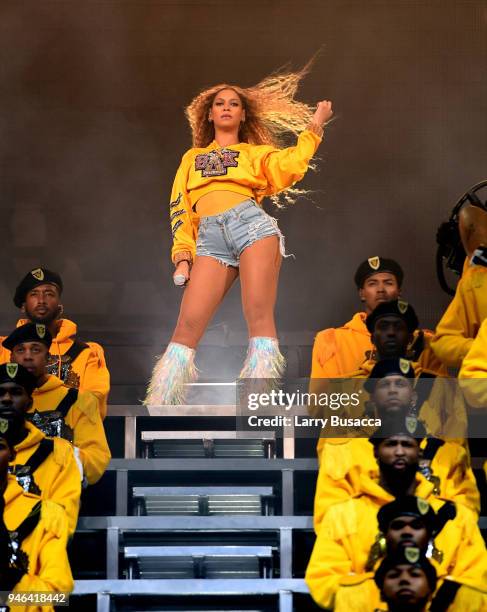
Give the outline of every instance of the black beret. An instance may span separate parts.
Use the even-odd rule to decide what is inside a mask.
[[[426,558],[425,553],[416,547],[406,546],[401,546],[396,550],[394,554],[386,556],[375,573],[374,579],[379,589],[382,590],[385,576],[388,571],[400,565],[409,565],[421,568],[424,572],[432,592],[436,589],[437,577],[436,570],[429,560]]]
[[[431,534],[435,532],[436,513],[427,501],[423,498],[410,495],[396,498],[395,500],[381,507],[377,516],[380,531],[385,534],[387,531],[391,522],[396,518],[402,516],[410,516],[417,517],[422,519],[428,532]]]
[[[419,441],[423,440],[427,434],[426,430],[422,422],[415,417],[411,416],[404,417],[400,416],[394,416],[383,420],[380,427],[379,426],[368,440],[375,446],[376,446],[386,439],[395,436],[404,435],[415,439]]]
[[[373,333],[376,321],[380,318],[390,315],[398,316],[405,321],[410,333],[414,332],[419,327],[419,322],[416,314],[412,306],[407,301],[399,299],[379,303],[375,309],[366,317],[366,325],[369,332]]]
[[[16,307],[20,308],[25,301],[28,292],[38,285],[47,284],[54,284],[58,289],[61,294],[64,286],[60,275],[45,268],[36,268],[27,273],[26,275],[19,284],[16,289],[13,300]]]
[[[4,347],[11,351],[16,346],[25,342],[40,342],[47,346],[48,350],[50,348],[52,341],[52,335],[44,324],[38,324],[29,322],[16,328],[2,343]]]
[[[389,358],[378,361],[374,366],[368,378],[364,384],[364,388],[370,393],[372,393],[377,383],[377,380],[393,374],[413,379],[415,378],[415,373],[413,365],[409,360],[402,358]]]
[[[358,289],[362,288],[365,281],[368,277],[380,272],[389,272],[395,276],[399,287],[401,287],[404,275],[401,267],[395,260],[374,256],[376,257],[371,257],[361,263],[357,269],[354,279]]]
[[[8,382],[14,382],[25,389],[29,396],[33,391],[37,386],[37,380],[35,376],[29,372],[26,368],[19,364],[15,363],[7,363],[0,365],[0,384]]]

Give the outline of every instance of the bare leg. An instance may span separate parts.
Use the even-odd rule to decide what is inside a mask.
[[[239,378],[261,379],[265,380],[278,379],[282,376],[285,366],[285,361],[279,350],[274,319],[274,310],[277,294],[277,288],[281,257],[278,236],[271,236],[259,240],[243,252],[240,259],[240,271],[242,290],[242,301],[244,313],[248,327],[250,340],[246,359]],[[262,390],[267,388],[266,382]]]
[[[238,275],[238,269],[231,267],[226,267],[211,257],[201,256],[196,258],[192,269],[189,283],[184,292],[177,324],[171,341],[191,348],[195,348],[203,335],[207,326],[221,302]]]
[[[238,270],[221,264],[211,257],[202,256],[196,258],[187,288],[184,293],[176,329],[166,351],[155,364],[145,400],[145,405],[155,405],[180,404],[184,403],[186,384],[196,381],[197,373],[194,363],[195,348],[202,336],[211,318],[238,274]]]
[[[249,337],[263,336],[268,337],[277,337],[274,319],[274,311],[277,294],[279,272],[282,258],[280,252],[278,236],[270,236],[259,240],[242,252],[240,259],[240,273],[243,310],[249,332]]]

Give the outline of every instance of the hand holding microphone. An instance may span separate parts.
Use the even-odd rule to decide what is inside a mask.
[[[190,268],[188,260],[181,260],[177,265],[175,271],[173,275],[173,281],[176,286],[184,287],[189,280],[190,276]]]

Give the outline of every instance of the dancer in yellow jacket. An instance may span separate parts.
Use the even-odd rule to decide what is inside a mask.
[[[377,464],[374,456],[373,447],[364,433],[362,437],[334,438],[321,438],[322,444],[321,460],[316,489],[314,505],[314,521],[315,533],[319,533],[323,518],[331,505],[360,494],[363,474],[377,473]],[[480,511],[480,496],[471,466],[469,453],[459,440],[428,438],[422,441],[423,455],[421,461],[421,470],[433,484],[435,493],[444,498],[466,506],[476,513]],[[416,382],[413,364],[404,359],[396,359],[379,360],[372,371],[370,378],[365,384],[370,395],[371,406],[378,417],[384,419],[395,414],[401,414],[405,417],[417,414],[418,395],[414,383]]]
[[[432,348],[438,357],[449,367],[460,368],[463,360],[469,351],[482,323],[487,317],[487,247],[479,247],[473,254],[472,258],[466,262],[462,276],[457,286],[455,295],[437,326],[434,338],[431,343]]]
[[[7,601],[13,610],[27,612],[53,612],[55,599],[49,604],[45,596],[58,594],[57,601],[61,603],[66,600],[74,585],[67,554],[68,528],[68,519],[64,508],[53,501],[40,499],[37,495],[24,491],[14,476],[8,474],[8,465],[14,458],[15,451],[9,436],[8,427],[0,435],[0,549],[0,590],[9,592]],[[22,603],[23,594],[31,594],[33,603]]]
[[[332,378],[345,376],[358,369],[363,362],[372,354],[374,349],[371,339],[371,335],[365,324],[365,319],[379,303],[399,298],[403,277],[403,270],[397,262],[391,259],[375,256],[369,258],[360,264],[354,278],[359,293],[359,297],[364,306],[364,311],[355,313],[351,320],[341,327],[322,330],[317,334],[313,345],[311,378]]]
[[[38,429],[26,420],[26,414],[32,404],[32,394],[36,384],[36,378],[22,366],[16,363],[0,364],[0,409],[1,429],[8,429],[10,438],[14,447],[14,454],[10,462],[10,470],[25,491],[39,496],[43,500],[50,500],[64,508],[68,519],[68,528],[70,535],[75,531],[78,516],[81,490],[80,472],[77,466],[72,446],[68,441],[59,438],[49,439]]]
[[[75,453],[79,458],[87,484],[95,484],[103,474],[111,457],[96,398],[91,392],[81,393],[77,390],[68,388],[61,380],[54,376],[46,374],[46,367],[51,340],[51,336],[45,325],[28,323],[11,333],[2,344],[11,352],[12,361],[21,364],[36,377],[37,387],[32,395],[33,401],[28,418],[48,436],[65,438],[73,444]]]
[[[193,137],[193,148],[185,153],[175,178],[169,207],[173,238],[172,259],[176,267],[174,278],[176,284],[186,284],[177,325],[168,348],[154,368],[145,404],[171,404],[183,402],[184,384],[195,379],[194,357],[195,349],[211,318],[236,278],[240,276],[243,309],[250,337],[249,349],[240,378],[277,378],[283,373],[284,359],[279,350],[274,319],[274,309],[281,258],[284,253],[284,240],[275,220],[265,213],[261,205],[265,196],[273,197],[282,192],[290,194],[289,189],[303,177],[321,141],[324,125],[332,116],[330,101],[319,102],[315,111],[293,98],[306,69],[296,73],[276,74],[249,88],[222,84],[199,93],[186,110]],[[287,132],[299,134],[296,146],[280,149],[280,136]]]
[[[107,410],[107,400],[110,387],[110,378],[105,359],[104,350],[97,342],[82,342],[77,336],[77,325],[68,319],[62,318],[63,310],[61,299],[63,284],[60,275],[45,268],[37,268],[28,272],[16,289],[13,301],[25,316],[17,322],[17,327],[29,322],[44,324],[48,327],[53,339],[51,346],[47,372],[60,378],[67,386],[78,389],[82,392],[91,391],[97,397],[101,416],[105,418]],[[0,345],[0,364],[10,360],[9,350]],[[0,343],[6,338],[0,338]]]
[[[412,433],[411,422],[402,418],[402,427],[398,427],[398,421],[389,422],[385,421],[372,438],[379,468],[378,475],[361,473],[361,493],[357,496],[329,507],[323,520],[306,573],[306,580],[315,601],[323,607],[345,612],[368,610],[374,593],[378,601],[378,593],[375,586],[370,580],[374,565],[384,552],[381,545],[377,512],[396,497],[415,496],[428,502],[437,513],[446,503],[433,494],[434,484],[428,481],[418,472],[420,457],[419,441],[425,433],[420,426]],[[485,587],[487,575],[487,556],[484,542],[477,525],[477,516],[459,503],[456,507],[456,518],[447,522],[434,541],[438,577],[451,580],[471,588],[481,590]],[[426,515],[425,508],[420,503],[418,514]],[[408,526],[399,541],[407,535]],[[410,510],[405,507],[404,514],[410,514]]]

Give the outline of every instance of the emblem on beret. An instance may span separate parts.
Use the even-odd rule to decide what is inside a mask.
[[[429,509],[429,504],[425,499],[418,497],[417,499],[417,503],[418,511],[419,511],[421,515],[426,515]]]
[[[36,324],[36,330],[38,337],[42,339],[45,337],[46,333],[46,326],[43,324]]]
[[[408,562],[413,563],[417,563],[420,557],[420,552],[419,548],[413,547],[406,547],[404,550],[404,555]]]
[[[368,263],[370,267],[374,270],[378,270],[380,266],[380,258],[377,256],[369,258],[368,259]]]
[[[18,364],[16,363],[7,363],[6,366],[6,371],[9,377],[13,379],[16,377],[18,370]]]
[[[40,268],[38,268],[31,271],[31,275],[37,280],[40,281],[44,280],[44,271]]]
[[[406,375],[409,371],[410,369],[410,365],[409,361],[403,358],[400,358],[399,361],[399,366],[402,373]]]
[[[0,434],[2,434],[6,433],[9,427],[9,421],[3,418],[0,418]]]
[[[406,416],[405,422],[407,431],[411,434],[414,434],[417,428],[417,424],[418,422],[416,418],[411,416],[407,417]]]
[[[398,308],[401,314],[405,314],[408,308],[408,302],[400,299],[398,301]]]

